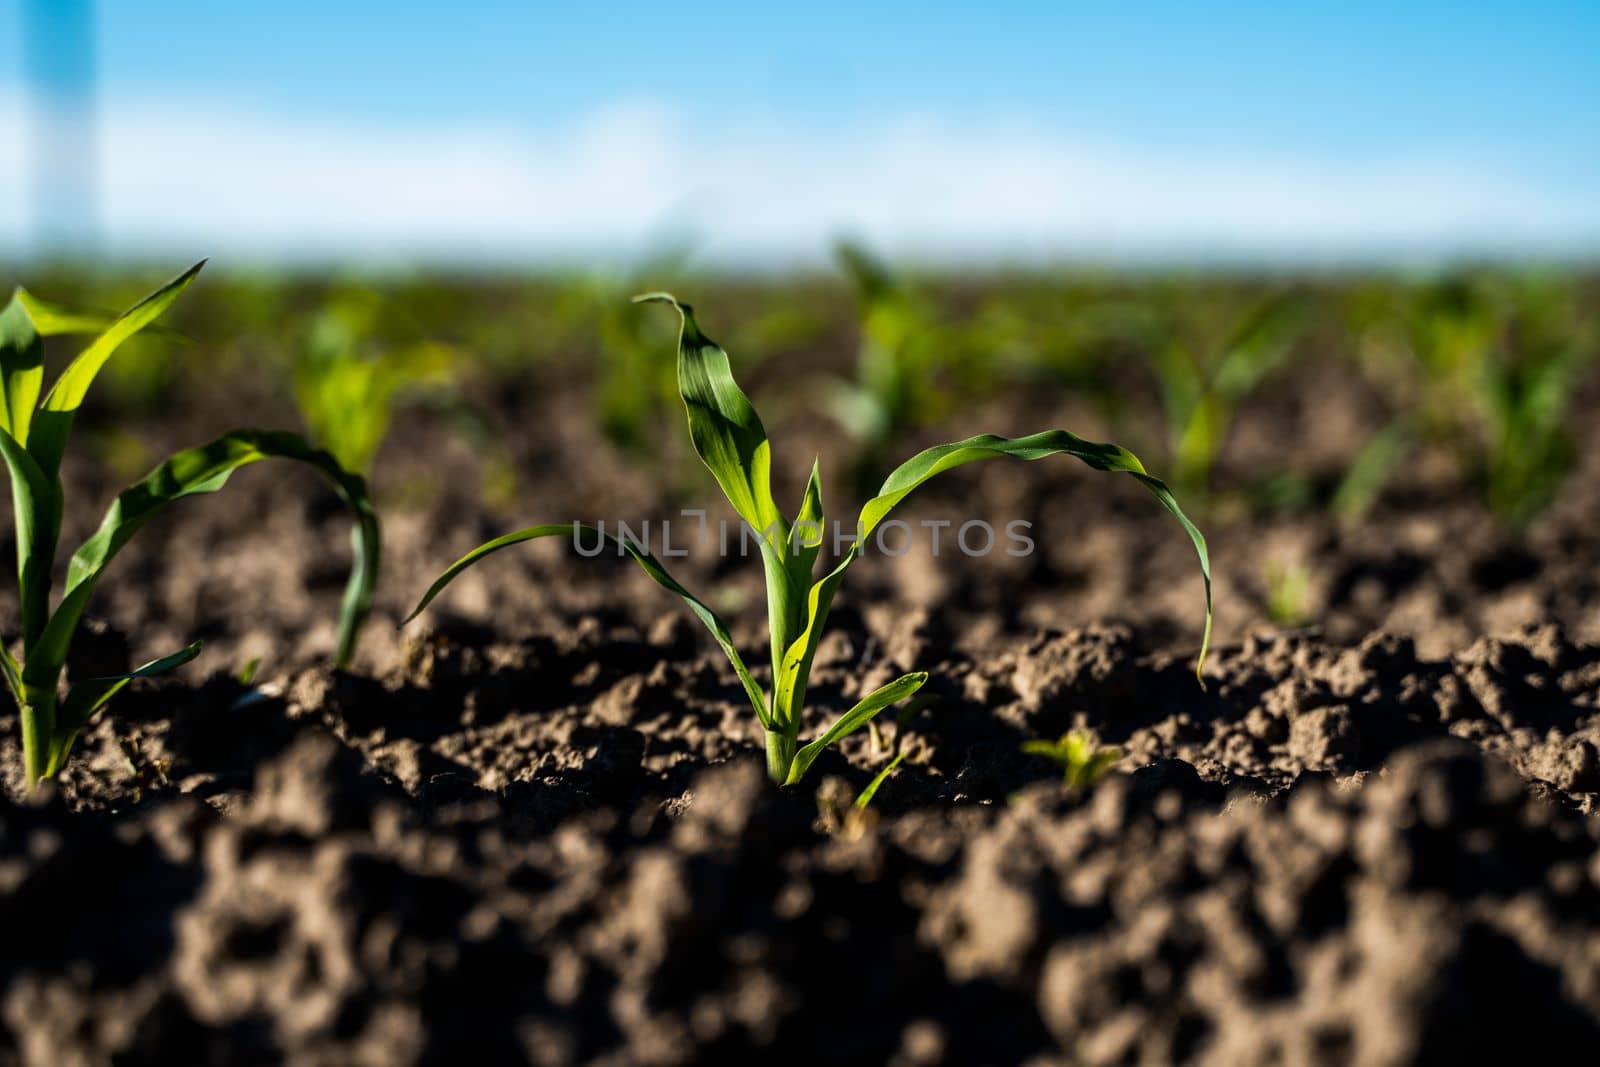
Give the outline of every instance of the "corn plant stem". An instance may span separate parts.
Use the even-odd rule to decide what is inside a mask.
[[[794,760],[796,749],[796,737],[781,730],[768,730],[766,734],[767,768],[769,776],[774,783],[781,786],[786,783]]]
[[[51,743],[55,730],[55,698],[53,693],[41,691],[32,694],[19,705],[21,723],[25,777],[28,787],[32,790],[47,773],[51,756]]]

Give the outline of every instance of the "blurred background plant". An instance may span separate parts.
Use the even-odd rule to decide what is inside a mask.
[[[430,333],[445,331],[456,316],[452,301],[432,310],[415,302],[396,300],[394,294],[366,284],[336,283],[318,305],[304,314],[300,342],[286,353],[294,402],[313,441],[332,453],[343,465],[372,479],[397,415],[427,411],[447,422],[470,443],[479,458],[484,494],[492,506],[501,506],[516,498],[516,469],[489,412],[470,398],[463,382],[477,372],[463,348],[429,338]],[[431,494],[431,487],[411,485],[397,488]]]
[[[384,486],[382,444],[404,413],[446,421],[473,447],[494,507],[515,505],[518,458],[506,446],[505,423],[541,393],[576,383],[591,401],[574,432],[595,428],[620,458],[661,480],[674,500],[697,483],[698,471],[681,440],[670,331],[627,301],[635,289],[667,280],[733,311],[724,335],[773,424],[823,422],[845,430],[838,445],[852,490],[870,492],[919,428],[954,419],[1000,425],[1022,417],[1069,421],[1129,444],[1201,505],[1235,514],[1328,509],[1347,524],[1361,520],[1389,494],[1406,493],[1419,463],[1447,469],[1514,531],[1536,518],[1574,469],[1582,390],[1600,364],[1600,286],[1585,273],[1483,270],[1427,276],[1274,276],[1008,271],[964,277],[899,272],[859,246],[843,245],[849,288],[827,273],[769,277],[688,271],[686,252],[663,253],[635,272],[561,272],[505,278],[360,277],[221,271],[155,336],[131,340],[84,419],[87,442],[100,460],[122,475],[139,474],[153,455],[110,411],[156,417],[176,399],[202,409],[222,397],[267,411],[290,401],[315,437]],[[1366,435],[1323,445],[1338,465],[1321,472],[1263,461],[1260,446],[1231,454],[1241,413],[1254,404],[1316,403],[1314,394],[1291,400],[1290,364],[1304,357],[1334,376],[1349,371],[1372,395]],[[49,277],[79,308],[117,307],[141,282],[105,272]],[[827,381],[818,393],[766,389],[768,363],[798,360]]]
[[[1306,313],[1303,295],[1268,283],[1265,292],[1233,289],[1225,293],[1213,291],[1208,299],[1196,299],[1182,287],[1163,286],[1158,292],[1147,338],[1150,366],[1156,377],[1167,436],[1168,479],[1178,491],[1201,501],[1213,494],[1213,473],[1240,406],[1291,356]]]
[[[942,332],[933,297],[894,272],[862,243],[846,240],[836,246],[836,258],[854,290],[859,334],[852,377],[829,381],[823,399],[834,418],[858,445],[848,476],[857,495],[869,497],[899,457],[887,454],[890,447],[903,449],[907,430],[939,420],[950,410],[952,395],[963,383],[950,381],[950,373],[959,369],[960,360],[947,332]]]
[[[348,469],[370,476],[380,449],[391,428],[396,403],[406,397],[447,390],[455,384],[456,353],[446,346],[428,341],[393,343],[381,337],[377,329],[384,305],[381,295],[367,288],[348,288],[336,293],[312,317],[307,341],[295,354],[293,365],[294,396],[314,441],[327,449]]]
[[[1049,759],[1062,769],[1062,785],[1069,790],[1078,791],[1088,789],[1098,783],[1123,757],[1122,749],[1112,746],[1101,747],[1094,733],[1086,730],[1070,730],[1054,740],[1032,740],[1022,743],[1021,752]]]
[[[1347,522],[1362,518],[1385,483],[1422,450],[1441,451],[1494,512],[1512,527],[1523,527],[1554,499],[1576,458],[1571,424],[1577,387],[1598,356],[1594,308],[1582,302],[1575,279],[1545,274],[1477,274],[1454,275],[1419,283],[1370,283],[1358,289],[1352,303],[1352,329],[1358,339],[1359,366],[1395,406],[1389,425],[1359,453],[1334,508]]]

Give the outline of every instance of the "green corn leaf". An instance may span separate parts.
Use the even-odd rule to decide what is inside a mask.
[[[764,539],[760,543],[767,589],[772,662],[776,671],[784,651],[805,626],[806,591],[811,581],[815,561],[823,543],[823,519],[819,465],[815,462],[800,511],[793,525],[785,528],[781,546],[774,546]]]
[[[1122,759],[1122,751],[1115,747],[1095,752],[1068,774],[1068,785],[1079,788],[1086,788],[1095,784],[1113,767]]]
[[[52,336],[78,334],[96,334],[102,332],[115,322],[118,314],[71,309],[42,300],[24,289],[18,288],[14,297],[24,308],[39,336]]]
[[[815,460],[801,508],[791,528],[791,542],[786,549],[786,567],[793,586],[798,589],[806,589],[810,584],[815,562],[824,541],[824,517],[822,500],[819,461]]]
[[[56,775],[64,764],[78,733],[101,708],[132,680],[169,672],[195,659],[203,649],[203,642],[195,641],[179,652],[149,662],[125,674],[86,679],[74,685],[57,714],[50,762],[47,767],[46,777]]]
[[[1088,441],[1062,429],[1013,439],[988,434],[926,449],[901,465],[884,481],[878,495],[863,505],[858,520],[859,540],[832,571],[813,585],[808,599],[806,628],[785,652],[775,683],[774,716],[780,719],[803,705],[811,661],[826,622],[831,603],[846,570],[859,556],[861,546],[894,508],[914,490],[939,473],[976,461],[1006,456],[1031,461],[1059,454],[1071,455],[1096,470],[1129,474],[1147,488],[1177,519],[1196,548],[1205,587],[1205,628],[1195,673],[1200,676],[1210,639],[1212,616],[1212,594],[1209,557],[1204,536],[1182,511],[1166,484],[1148,474],[1136,456],[1117,445]]]
[[[1094,785],[1123,758],[1122,750],[1114,746],[1098,748],[1092,735],[1074,730],[1064,734],[1055,741],[1035,740],[1025,742],[1021,747],[1022,753],[1043,757],[1057,764],[1063,771],[1063,785],[1072,789],[1084,789]]]
[[[0,669],[4,674],[6,682],[20,707],[24,699],[24,694],[21,677],[21,667],[7,649],[0,648]]]
[[[884,767],[862,791],[855,800],[855,807],[859,809],[866,809],[871,803],[881,786],[892,774],[904,759],[907,753],[902,750]]]
[[[633,558],[657,584],[679,596],[713,636],[733,666],[763,726],[770,729],[772,722],[764,696],[736,648],[725,624],[715,612],[676,581],[644,547],[580,524],[561,523],[532,526],[491,540],[470,551],[446,569],[427,591],[405,621],[409,622],[422,612],[443,589],[461,573],[485,557],[513,545],[536,539],[554,536],[592,535],[619,547]]]
[[[1331,499],[1328,509],[1342,522],[1350,522],[1364,517],[1377,501],[1390,477],[1416,444],[1419,436],[1411,418],[1402,416],[1371,436],[1342,478]]]
[[[27,310],[24,291],[18,288],[4,309],[0,309],[0,426],[21,444],[26,444],[42,386],[43,372],[42,343],[35,324]]]
[[[53,479],[58,469],[74,417],[94,380],[107,361],[122,344],[160,316],[192,281],[205,264],[201,261],[118,317],[69,364],[47,394],[36,418],[36,431],[27,442],[41,468]]]
[[[727,352],[700,331],[691,307],[667,293],[656,292],[635,297],[635,302],[667,303],[679,312],[682,326],[678,352],[678,381],[694,448],[721,487],[738,516],[760,535],[761,554],[766,578],[772,661],[775,673],[784,652],[804,628],[806,591],[815,554],[811,545],[792,546],[790,524],[780,512],[771,494],[771,445],[757,411],[733,378]],[[801,510],[801,517],[821,516],[820,480],[814,475]]]
[[[689,428],[694,447],[723,490],[736,513],[759,533],[774,528],[786,534],[787,527],[772,497],[770,485],[771,451],[766,431],[751,402],[734,380],[726,351],[700,332],[691,307],[667,293],[649,293],[634,298],[636,302],[667,303],[679,311],[682,321],[678,367],[679,387],[688,415]]]
[[[343,603],[337,665],[346,665],[371,599],[380,561],[380,532],[362,478],[343,470],[328,453],[315,449],[297,433],[246,430],[228,434],[208,444],[176,453],[116,498],[96,532],[83,543],[70,560],[63,597],[35,647],[27,653],[23,674],[32,685],[54,684],[95,585],[118,552],[151,516],[182,497],[219,490],[235,470],[263,459],[276,457],[305,462],[326,476],[355,514],[355,561]]]
[[[25,648],[31,648],[43,630],[48,616],[52,563],[62,515],[62,501],[58,485],[45,475],[30,453],[6,430],[0,428],[0,453],[4,458],[11,479],[18,562],[20,610]]]
[[[796,751],[785,786],[796,784],[826,748],[863,726],[884,709],[912,695],[929,679],[927,672],[915,672],[903,676],[875,691],[842,715],[819,737]]]

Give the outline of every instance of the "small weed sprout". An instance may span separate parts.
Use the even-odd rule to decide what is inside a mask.
[[[859,809],[866,809],[871,803],[880,788],[908,755],[904,747],[906,723],[929,704],[929,697],[924,694],[904,703],[896,713],[894,741],[889,751],[890,760],[855,799],[855,806]],[[882,746],[882,740],[878,733],[878,724],[875,720],[868,725],[872,733],[872,748],[875,754]]]
[[[1211,622],[1210,572],[1205,540],[1163,482],[1148,474],[1136,456],[1119,446],[1088,441],[1061,429],[1013,439],[987,434],[926,449],[895,469],[860,511],[851,548],[820,580],[813,571],[825,537],[820,472],[815,463],[799,510],[792,521],[779,509],[771,493],[772,448],[759,415],[733,378],[727,353],[700,331],[690,307],[662,292],[635,299],[668,304],[679,312],[678,389],[686,409],[691,442],[741,520],[757,534],[767,582],[771,662],[771,687],[764,692],[734,644],[725,623],[709,606],[678,583],[643,545],[572,523],[540,525],[507,534],[477,547],[446,569],[425,594],[410,617],[414,618],[458,575],[493,552],[536,538],[576,535],[607,541],[633,558],[655,582],[677,595],[708,629],[730,661],[766,734],[768,776],[779,785],[795,785],[826,748],[866,725],[879,712],[913,695],[927,680],[926,672],[908,673],[865,697],[804,746],[799,741],[810,671],[838,587],[877,527],[905,497],[936,475],[967,463],[1007,456],[1031,461],[1065,453],[1095,470],[1128,474],[1153,494],[1182,525],[1197,553],[1205,583],[1206,625],[1196,672],[1203,663]]]
[[[56,310],[19,288],[0,313],[0,447],[12,484],[18,565],[18,588],[23,650],[20,661],[0,647],[0,667],[19,706],[25,778],[30,786],[60,772],[82,727],[130,680],[173,670],[200,654],[200,642],[121,675],[75,680],[62,698],[59,691],[71,644],[93,591],[114,557],[151,517],[179,498],[220,490],[236,469],[269,457],[292,459],[312,466],[332,483],[355,514],[355,562],[341,609],[337,663],[344,667],[352,654],[357,631],[368,610],[379,564],[379,529],[362,480],[294,433],[243,430],[229,433],[208,444],[178,452],[119,494],[98,528],[70,557],[62,596],[52,610],[50,593],[64,506],[64,489],[58,472],[75,417],[98,373],[122,343],[161,316],[200,271],[198,264],[109,323]],[[47,393],[43,389],[42,336],[94,332],[95,339],[66,367]]]
[[[1052,760],[1062,768],[1064,787],[1074,790],[1086,790],[1096,784],[1124,755],[1118,747],[1098,747],[1092,733],[1072,729],[1054,741],[1038,740],[1026,742],[1020,748],[1026,754],[1039,756]]]
[[[864,809],[868,808],[880,788],[899,766],[906,756],[906,752],[902,750],[897,753],[860,793],[855,799],[854,806],[859,809]]]

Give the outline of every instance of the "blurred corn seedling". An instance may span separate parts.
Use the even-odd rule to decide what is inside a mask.
[[[1090,788],[1105,776],[1122,758],[1123,752],[1117,747],[1100,747],[1091,733],[1081,730],[1072,730],[1053,740],[1036,740],[1025,742],[1021,747],[1022,752],[1051,760],[1061,768],[1063,785],[1068,789],[1081,790]]]
[[[335,294],[313,317],[305,344],[294,354],[292,375],[295,400],[314,441],[334,455],[345,468],[370,476],[379,451],[391,427],[397,403],[406,397],[449,390],[455,383],[456,354],[450,347],[428,341],[387,341],[379,333],[379,321],[385,301],[379,293],[363,288],[351,288]]]
[[[1150,339],[1150,364],[1157,377],[1170,455],[1174,466],[1173,483],[1180,491],[1203,497],[1212,491],[1212,471],[1231,430],[1239,405],[1290,357],[1304,314],[1303,300],[1288,291],[1230,301],[1220,292],[1202,301],[1181,290],[1168,291],[1158,314],[1157,334]]]
[[[1392,284],[1369,287],[1358,294],[1353,307],[1363,369],[1396,404],[1392,421],[1357,458],[1335,505],[1344,519],[1358,519],[1370,507],[1387,479],[1421,448],[1439,449],[1452,456],[1461,476],[1476,487],[1490,508],[1513,527],[1525,524],[1554,499],[1576,458],[1571,428],[1573,396],[1583,376],[1597,362],[1597,324],[1568,281],[1539,276],[1462,276],[1407,286]]]

